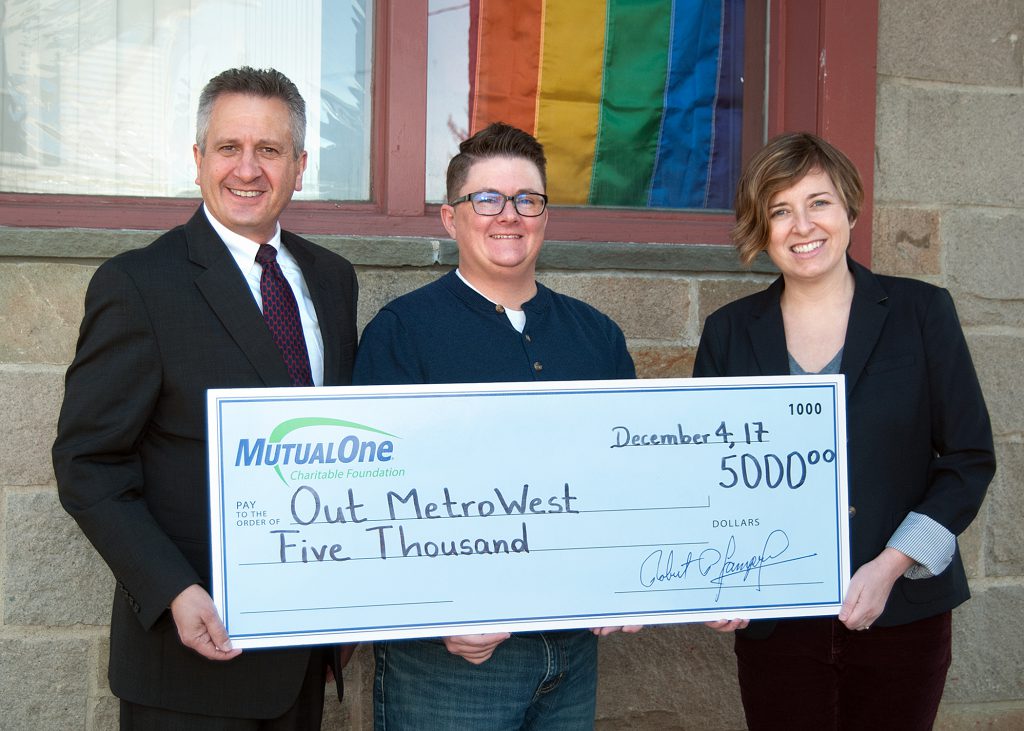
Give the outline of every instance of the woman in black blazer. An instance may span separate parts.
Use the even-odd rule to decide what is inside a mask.
[[[737,189],[734,240],[742,260],[748,264],[763,250],[783,274],[768,289],[726,305],[706,319],[695,363],[694,376],[743,376],[842,372],[846,379],[852,581],[838,617],[755,622],[736,620],[709,624],[718,630],[735,630],[739,683],[750,729],[929,729],[934,721],[951,658],[950,610],[970,597],[956,538],[976,516],[996,467],[988,412],[949,292],[916,280],[875,275],[849,258],[847,251],[864,195],[857,170],[840,151],[813,135],[801,133],[774,138],[747,163]]]

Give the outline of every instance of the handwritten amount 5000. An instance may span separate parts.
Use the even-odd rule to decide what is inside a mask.
[[[783,457],[770,453],[759,456],[747,453],[724,456],[721,462],[721,470],[727,476],[718,484],[724,488],[736,487],[741,483],[751,490],[764,486],[770,489],[775,489],[785,483],[789,489],[799,489],[807,479],[809,466],[832,463],[836,460],[835,450],[827,449],[823,451],[812,450],[806,453],[794,451]]]

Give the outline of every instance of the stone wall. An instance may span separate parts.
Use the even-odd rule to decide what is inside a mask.
[[[1024,218],[1024,1],[1008,0],[965,3],[954,0],[883,0],[880,5],[877,99],[874,267],[878,271],[927,279],[952,290],[987,399],[996,438],[998,469],[981,514],[961,539],[974,598],[954,613],[954,654],[938,728],[1024,728],[1024,640],[1008,625],[1024,614],[1024,502],[1020,485],[1024,477],[1024,381],[1017,370],[1024,352],[1024,258],[1020,249]]]
[[[989,403],[997,438],[999,471],[981,515],[961,539],[975,597],[955,613],[954,659],[937,728],[1024,728],[1024,640],[1016,625],[1024,614],[1024,490],[1024,382],[1015,369],[1024,353],[1024,261],[1019,241],[1024,225],[1024,68],[1022,64],[1024,1],[883,0],[880,5],[874,266],[878,271],[927,279],[952,289]],[[0,229],[0,422],[6,424],[0,470],[0,729],[116,729],[117,706],[106,685],[106,626],[113,579],[57,502],[49,456],[65,369],[72,356],[85,286],[98,263],[116,252],[144,244],[154,237],[148,232],[42,231]],[[738,269],[730,252],[716,247],[548,243],[539,278],[554,288],[594,303],[621,323],[642,376],[688,376],[702,319],[720,304],[764,286],[772,277],[762,264],[753,273]],[[742,729],[730,639],[699,627],[679,626],[602,639],[598,729]],[[388,300],[440,275],[454,264],[452,243],[410,239],[364,240],[322,236],[317,239],[358,263],[362,291],[360,325]],[[362,647],[346,671],[347,703],[328,700],[328,728],[370,729],[370,656]]]

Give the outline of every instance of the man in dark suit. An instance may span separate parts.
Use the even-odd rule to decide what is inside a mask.
[[[110,688],[121,700],[121,728],[155,729],[319,729],[329,653],[321,647],[242,652],[232,648],[208,592],[210,563],[205,395],[209,388],[348,384],[356,342],[356,280],[351,264],[339,256],[281,229],[277,219],[301,184],[306,163],[304,102],[294,84],[277,71],[246,68],[225,71],[209,81],[200,98],[194,155],[203,204],[187,223],[168,232],[147,247],[117,256],[100,266],[89,285],[76,355],[69,369],[53,455],[60,499],[111,569],[117,582],[112,611],[109,672]]]

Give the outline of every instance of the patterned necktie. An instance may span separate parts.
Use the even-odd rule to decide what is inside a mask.
[[[256,260],[262,267],[260,286],[264,318],[275,342],[281,352],[292,382],[293,386],[313,386],[308,354],[295,297],[277,261],[277,250],[272,246],[263,243],[256,254]]]

